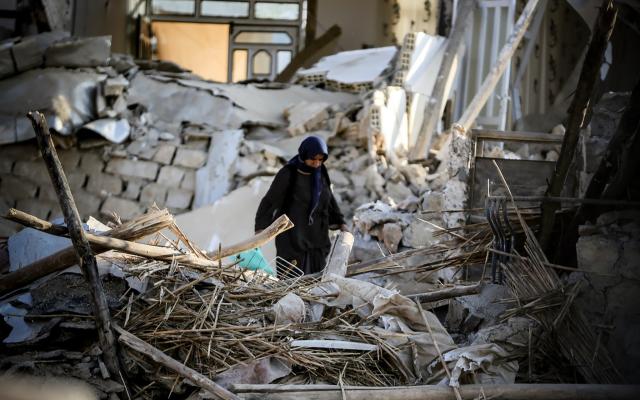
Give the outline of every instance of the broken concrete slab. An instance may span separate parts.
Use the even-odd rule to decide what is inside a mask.
[[[254,221],[259,203],[271,184],[272,178],[255,178],[244,186],[231,192],[214,203],[177,216],[176,222],[180,228],[190,239],[194,243],[206,251],[213,251],[218,249],[219,243],[223,246],[241,241],[254,234]],[[261,248],[265,257],[269,261],[275,259],[275,244],[271,242]]]
[[[44,32],[37,35],[24,37],[11,48],[16,67],[18,72],[23,72],[34,68],[41,67],[45,62],[44,56],[47,49],[56,42],[66,39],[70,36],[67,32]]]
[[[353,85],[355,89],[359,89],[357,85],[361,85],[369,87],[376,84],[381,77],[382,73],[387,69],[396,54],[397,50],[394,46],[359,50],[345,51],[329,56],[323,58],[310,68],[297,71],[297,79],[305,83],[315,83],[324,81],[335,82],[339,88],[339,84],[348,85]]]
[[[107,66],[111,55],[111,36],[95,36],[97,37],[76,38],[59,41],[49,46],[45,54],[45,66],[50,67],[86,67]]]
[[[329,118],[329,114],[328,109],[330,104],[323,102],[310,102],[302,101],[289,107],[284,110],[284,114],[289,122],[289,125],[286,131],[292,136],[297,136],[309,131],[311,131],[318,127],[322,122]]]
[[[49,127],[64,135],[71,134],[74,130],[95,118],[95,92],[100,81],[104,80],[104,75],[86,71],[75,71],[62,69],[46,68],[31,70],[7,79],[0,80],[0,93],[4,93],[0,98],[0,117],[0,123],[5,123],[0,129],[3,135],[0,139],[0,144],[26,140],[34,137],[33,129],[25,114],[35,109],[44,111]]]
[[[196,187],[194,203],[194,207],[198,208],[213,203],[227,194],[231,187],[231,174],[232,167],[238,156],[240,145],[244,135],[242,129],[212,134],[211,142],[206,164],[196,172]]]
[[[124,142],[130,135],[131,128],[127,119],[104,118],[102,119],[94,120],[84,125],[82,128],[100,135],[111,142],[119,144]]]

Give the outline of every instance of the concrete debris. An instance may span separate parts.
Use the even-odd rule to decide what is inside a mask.
[[[100,37],[78,38],[68,39],[57,41],[47,48],[45,55],[45,67],[91,67],[104,66],[108,65],[110,54],[111,56],[111,36],[98,36]]]
[[[328,87],[333,89],[354,92],[361,92],[377,86],[383,77],[383,73],[389,66],[397,51],[395,47],[386,47],[369,49],[346,51],[322,58],[321,60],[310,68],[299,70],[295,79],[302,84],[313,85],[321,83],[325,83]]]

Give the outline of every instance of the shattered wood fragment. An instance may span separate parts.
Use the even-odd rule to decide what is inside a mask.
[[[611,0],[604,0],[599,10],[592,38],[583,64],[575,94],[570,107],[567,128],[565,133],[559,158],[545,194],[547,196],[559,196],[565,183],[570,166],[574,157],[580,134],[581,129],[589,124],[593,103],[594,87],[599,80],[601,67],[608,44],[615,25],[618,9]],[[559,209],[559,205],[555,203],[542,203],[540,242],[543,249],[548,250],[551,243],[551,237],[553,230],[555,218],[555,212]]]
[[[283,232],[293,227],[293,222],[284,214],[278,218],[268,227],[251,238],[224,248],[220,251],[215,251],[208,254],[209,258],[215,261],[229,256],[234,255],[253,248],[259,247],[270,241]]]
[[[75,264],[78,258],[72,245],[49,256],[45,257],[8,274],[0,276],[0,296],[27,285],[49,274],[63,270]],[[108,235],[115,239],[120,239],[126,241],[133,241],[158,232],[173,225],[173,217],[166,210],[154,210],[136,218],[98,236]],[[64,234],[68,232],[66,227],[50,226],[50,223],[20,211],[12,209],[8,212],[7,218],[32,228],[55,234]],[[93,244],[92,249],[97,253],[102,253],[111,249]]]
[[[458,286],[453,287],[435,291],[427,293],[422,293],[418,294],[408,295],[408,297],[413,298],[422,303],[433,302],[441,300],[480,293],[482,286],[480,283],[474,285]]]
[[[209,379],[203,375],[168,356],[163,352],[159,350],[138,338],[134,335],[116,325],[113,326],[120,335],[118,340],[130,348],[147,356],[163,366],[177,373],[184,378],[198,386],[208,391],[219,399],[228,400],[239,400],[240,398]]]
[[[538,0],[528,0],[526,5],[514,26],[513,31],[500,51],[497,61],[493,65],[489,73],[484,80],[481,86],[462,116],[453,126],[453,128],[463,134],[466,134],[472,126],[480,112],[493,92],[496,86],[510,62],[513,55],[532,21]]]
[[[68,182],[57,154],[44,115],[39,112],[30,112],[28,116],[32,123],[43,159],[46,165],[64,215],[70,238],[76,251],[83,274],[90,289],[93,308],[98,336],[106,364],[112,376],[120,376],[120,368],[115,338],[112,331],[111,320],[107,301],[98,272],[96,260],[85,235],[81,220],[69,187]]]
[[[468,25],[467,21],[474,11],[477,3],[473,0],[464,0],[459,2],[456,22],[449,37],[435,83],[431,94],[428,98],[426,108],[424,111],[425,115],[419,134],[409,156],[410,160],[426,159],[431,142],[431,138],[437,122],[440,118],[440,113],[447,98],[445,92],[446,85],[450,78],[451,72],[455,58],[464,42],[464,34]],[[450,129],[446,125],[444,129]]]
[[[342,386],[332,385],[263,385],[237,384],[232,386],[233,390],[245,399],[282,400],[291,400],[305,398],[319,400],[343,400],[346,392],[348,400],[371,400],[375,399],[398,400],[454,400],[455,396],[451,388],[439,385],[417,386],[377,387]],[[582,384],[515,384],[495,385],[461,385],[459,389],[463,400],[486,399],[537,400],[636,400],[640,394],[640,385],[604,385]]]

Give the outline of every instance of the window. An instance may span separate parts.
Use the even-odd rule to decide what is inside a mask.
[[[282,51],[277,51],[276,64],[277,73],[280,73],[290,62],[292,57],[292,53],[291,51],[287,51],[281,50]]]
[[[271,70],[271,56],[265,49],[260,51],[256,52],[253,58],[253,74],[265,75],[270,74]]]
[[[234,17],[238,18],[247,17],[249,16],[249,3],[245,1],[221,1],[203,0],[201,4],[201,15],[206,16]]]
[[[236,82],[248,79],[247,78],[248,51],[243,49],[233,50],[232,62],[233,62],[232,78],[232,82]]]
[[[152,0],[152,14],[159,15],[195,15],[195,0]]]
[[[297,20],[299,17],[299,4],[293,3],[278,3],[256,2],[255,5],[255,17],[259,19],[269,19],[292,20]]]
[[[288,34],[284,32],[253,31],[244,31],[235,36],[235,43],[242,43],[246,44],[255,43],[280,44],[292,44],[292,39]]]

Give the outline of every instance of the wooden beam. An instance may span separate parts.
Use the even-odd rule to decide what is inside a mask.
[[[306,399],[323,400],[340,400],[347,398],[351,400],[375,400],[379,399],[394,400],[454,400],[455,396],[451,387],[436,385],[384,387],[342,386],[328,385],[274,385],[234,384],[231,389],[245,399],[282,400]],[[494,385],[476,384],[474,385],[460,385],[459,390],[462,398],[466,400],[478,399],[509,400],[634,400],[640,398],[640,385],[563,384],[510,384]]]
[[[593,36],[584,61],[575,94],[569,109],[569,118],[560,154],[545,195],[549,197],[559,196],[564,186],[569,169],[574,157],[581,129],[588,124],[593,106],[592,101],[595,85],[599,81],[600,71],[605,52],[616,21],[617,9],[612,0],[604,0],[600,8],[593,32]],[[540,243],[542,248],[549,252],[550,243],[555,221],[555,214],[559,207],[557,203],[546,202],[542,204]]]
[[[315,39],[316,34],[318,5],[318,0],[307,0],[307,12],[305,30],[305,42],[304,46],[305,48],[311,45]]]
[[[44,115],[39,112],[29,112],[28,117],[32,123],[40,151],[49,173],[54,188],[56,192],[69,234],[78,258],[81,269],[86,280],[90,291],[97,332],[105,363],[109,371],[113,377],[121,377],[115,338],[112,331],[111,318],[107,301],[98,272],[96,260],[85,235],[81,220],[66,177],[56,152]]]
[[[456,286],[452,287],[425,293],[416,294],[408,295],[407,297],[417,300],[422,303],[439,301],[440,300],[475,294],[480,293],[482,286],[480,283],[474,285]]]
[[[214,261],[226,257],[240,253],[247,250],[259,247],[270,241],[280,234],[289,229],[293,228],[294,224],[287,216],[288,215],[284,214],[278,218],[267,228],[261,231],[251,238],[245,240],[230,246],[223,248],[221,252],[217,251],[208,253],[208,257]]]
[[[440,116],[441,111],[446,100],[446,96],[445,89],[452,73],[452,68],[455,58],[464,42],[464,35],[468,25],[467,21],[477,6],[475,0],[461,0],[458,5],[457,16],[456,20],[446,46],[442,60],[434,86],[431,94],[427,99],[426,107],[424,111],[424,118],[416,142],[410,151],[409,158],[413,161],[427,158],[433,134]]]
[[[299,52],[287,66],[275,79],[276,82],[289,82],[298,69],[307,65],[316,60],[316,58],[320,52],[336,40],[341,35],[341,28],[337,25],[333,25],[323,34]]]
[[[158,349],[145,342],[129,332],[116,325],[113,326],[120,335],[118,340],[125,345],[135,351],[145,355],[161,365],[175,372],[182,377],[188,380],[199,387],[209,392],[219,399],[228,400],[239,400],[240,398],[209,379],[205,376],[177,361]]]
[[[512,32],[507,41],[501,50],[495,63],[484,80],[481,86],[462,116],[452,127],[461,134],[466,134],[474,123],[480,112],[493,92],[496,86],[510,62],[512,57],[528,28],[531,22],[539,0],[528,0],[526,5],[516,23]]]
[[[72,245],[55,253],[36,261],[13,272],[0,276],[0,296],[27,285],[49,274],[63,270],[75,264],[77,260],[75,249]],[[101,235],[110,235],[114,238],[130,241],[139,239],[159,231],[170,226],[173,222],[173,217],[165,210],[157,210],[143,215],[125,223]],[[51,234],[64,235],[68,233],[67,228],[53,224],[18,210],[10,209],[5,218]],[[91,249],[98,254],[110,250],[93,244]]]

